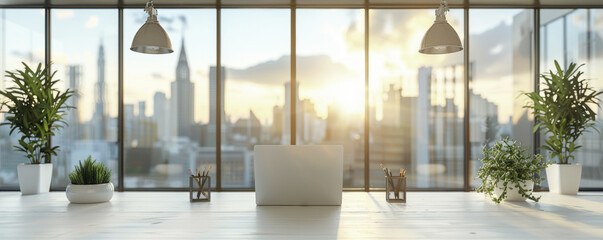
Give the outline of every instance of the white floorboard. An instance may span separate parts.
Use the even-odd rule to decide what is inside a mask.
[[[582,192],[576,196],[569,196],[539,193],[542,197],[541,202],[504,203],[497,205],[475,192],[409,192],[407,204],[387,204],[383,192],[344,192],[342,207],[256,206],[253,192],[213,192],[211,203],[189,203],[187,192],[135,192],[115,193],[112,202],[99,204],[69,204],[63,191],[39,195],[23,196],[18,192],[0,192],[0,239],[336,239],[562,239],[603,239],[603,192]]]

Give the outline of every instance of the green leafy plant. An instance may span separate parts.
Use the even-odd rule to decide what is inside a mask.
[[[40,164],[44,157],[46,163],[50,163],[50,155],[55,155],[59,148],[58,146],[52,146],[49,141],[51,137],[63,127],[62,123],[66,125],[63,118],[67,108],[72,108],[66,105],[66,101],[72,96],[73,92],[68,89],[63,92],[59,91],[55,86],[60,80],[53,80],[56,71],[49,75],[49,66],[42,68],[40,63],[35,70],[30,68],[27,64],[23,63],[25,70],[7,71],[5,76],[12,80],[13,86],[9,87],[5,90],[0,90],[0,96],[7,98],[0,103],[0,110],[7,109],[4,113],[7,113],[6,122],[0,124],[1,125],[10,125],[10,134],[16,131],[22,134],[19,140],[19,145],[14,146],[16,150],[23,152],[32,164]]]
[[[507,197],[508,190],[518,189],[518,192],[524,197],[537,202],[540,198],[533,196],[532,191],[523,187],[525,181],[533,180],[536,185],[545,179],[536,177],[546,164],[542,162],[543,157],[539,155],[532,155],[528,153],[526,149],[514,140],[507,137],[508,138],[498,140],[493,146],[489,148],[485,145],[482,150],[484,156],[480,160],[483,164],[478,171],[477,175],[482,181],[482,185],[476,189],[476,191],[486,193],[494,202],[499,203]],[[497,197],[494,192],[497,185],[503,189],[502,193]]]
[[[556,60],[555,63],[556,73],[551,70],[540,75],[545,87],[539,93],[535,92],[522,93],[529,98],[529,101],[524,107],[532,110],[537,124],[535,126],[533,130],[535,132],[539,129],[543,130],[547,138],[542,148],[548,150],[553,158],[557,158],[560,164],[568,164],[570,158],[575,161],[573,152],[581,147],[575,144],[576,140],[589,128],[597,130],[594,126],[594,120],[596,120],[596,113],[591,107],[600,105],[597,96],[603,93],[596,91],[588,85],[587,79],[581,79],[583,72],[579,71],[580,67],[584,65],[577,66],[576,63],[571,63],[567,69],[563,70]]]
[[[111,171],[101,162],[96,163],[96,160],[92,160],[91,156],[87,156],[89,157],[82,163],[82,161],[79,162],[79,166],[75,166],[75,170],[69,174],[69,178],[72,184],[78,185],[82,185],[99,184],[109,183],[111,179]]]

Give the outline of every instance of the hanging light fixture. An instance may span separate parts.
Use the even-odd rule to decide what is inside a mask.
[[[173,51],[170,39],[166,31],[162,28],[157,19],[157,11],[154,7],[152,0],[146,3],[145,12],[149,13],[148,14],[148,18],[144,24],[137,32],[132,42],[130,50],[137,52],[151,54],[161,54],[172,53]]]
[[[424,35],[419,52],[426,54],[443,54],[457,52],[463,49],[459,36],[446,19],[446,14],[449,10],[447,2],[445,0],[441,0],[439,8],[436,11],[436,18],[433,24]]]

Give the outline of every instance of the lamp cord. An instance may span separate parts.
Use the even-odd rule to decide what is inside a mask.
[[[435,10],[436,12],[436,18],[435,22],[446,22],[446,12],[450,11],[447,3],[445,0],[441,0],[439,8]]]
[[[156,22],[157,16],[157,12],[155,8],[152,0],[151,0],[146,3],[146,5],[144,11],[148,13],[149,17],[148,16],[148,20],[155,20]]]

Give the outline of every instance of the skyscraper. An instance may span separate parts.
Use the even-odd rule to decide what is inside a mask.
[[[298,118],[302,120],[296,124],[300,127],[297,129],[302,129],[297,133],[299,134],[298,139],[301,139],[301,142],[297,144],[306,143],[311,143],[315,141],[319,141],[322,139],[318,139],[316,135],[316,127],[317,115],[315,109],[315,104],[309,99],[301,100],[301,116]]]
[[[271,143],[275,144],[279,144],[282,136],[283,114],[283,109],[281,106],[275,105],[273,108],[273,121],[271,126],[270,127]]]
[[[136,147],[137,145],[135,134],[136,133],[135,128],[135,124],[134,105],[132,104],[124,104],[123,108],[124,123],[124,135],[125,141],[124,139],[125,144],[124,145],[129,148]]]
[[[217,95],[217,70],[215,66],[211,66],[210,69],[210,81],[209,92],[210,90],[209,99],[210,104],[209,117],[210,115],[209,122],[207,132],[207,138],[206,140],[207,146],[216,146],[217,122],[217,116],[216,112],[217,108],[217,101],[216,103]],[[225,124],[225,112],[224,108],[225,104],[225,96],[224,92],[225,86],[225,79],[226,73],[224,67],[221,67],[221,92],[220,90],[221,108],[220,110],[221,114],[221,125],[224,130]],[[222,138],[222,144],[225,144],[225,138]]]
[[[426,166],[429,164],[430,154],[429,146],[430,142],[429,125],[429,113],[431,106],[431,89],[432,67],[420,67],[418,73],[418,79],[419,91],[416,103],[416,132],[417,132],[415,140],[416,152],[415,154],[416,158],[416,164],[415,168],[422,166]],[[417,187],[429,187],[429,176],[419,174],[417,178]]]
[[[182,40],[182,46],[176,70],[176,81],[171,83],[171,99],[175,105],[173,109],[176,111],[174,116],[177,116],[176,124],[177,136],[190,137],[191,129],[194,122],[194,85],[190,80],[190,70],[188,64],[185,47],[184,37]]]
[[[523,92],[533,91],[533,81],[525,81],[533,77],[533,58],[532,54],[534,29],[533,28],[533,20],[534,16],[532,11],[524,10],[514,16],[512,25],[513,37],[513,59],[512,63],[513,75],[513,96],[518,96]],[[522,106],[526,103],[522,100],[518,101],[513,101],[513,138],[522,143],[526,147],[530,149],[534,149],[533,142],[533,135],[532,130],[533,126],[533,120],[529,111]]]
[[[80,126],[79,103],[81,96],[80,91],[81,69],[81,65],[69,65],[67,68],[68,88],[74,92],[71,98],[67,100],[67,105],[74,107],[75,108],[68,109],[67,117],[68,127],[65,128],[63,140],[66,142],[70,142],[75,140],[79,140],[83,137],[83,133]]]
[[[291,82],[286,82],[285,85],[285,103],[283,109],[283,125],[282,123],[283,128],[282,132],[283,136],[281,139],[281,144],[289,144],[291,141]],[[295,101],[296,107],[296,111],[294,115],[296,118],[296,133],[300,133],[301,125],[301,103],[299,97],[299,83],[296,83],[296,91],[295,95],[296,99]],[[297,134],[296,141],[301,141],[300,134]]]
[[[387,93],[387,100],[383,100],[383,116],[382,125],[389,127],[399,127],[401,122],[400,109],[401,89],[395,89],[394,84],[390,84]]]
[[[105,70],[104,48],[101,40],[99,48],[98,58],[97,63],[98,70],[96,87],[95,103],[95,107],[92,120],[93,124],[93,139],[106,139],[106,133],[107,119],[105,109]]]
[[[165,93],[161,92],[156,92],[154,96],[154,100],[153,104],[154,110],[153,114],[154,114],[153,118],[157,125],[157,133],[159,140],[169,136],[172,136],[169,127],[169,120],[170,116],[169,111],[169,101],[166,97]]]

